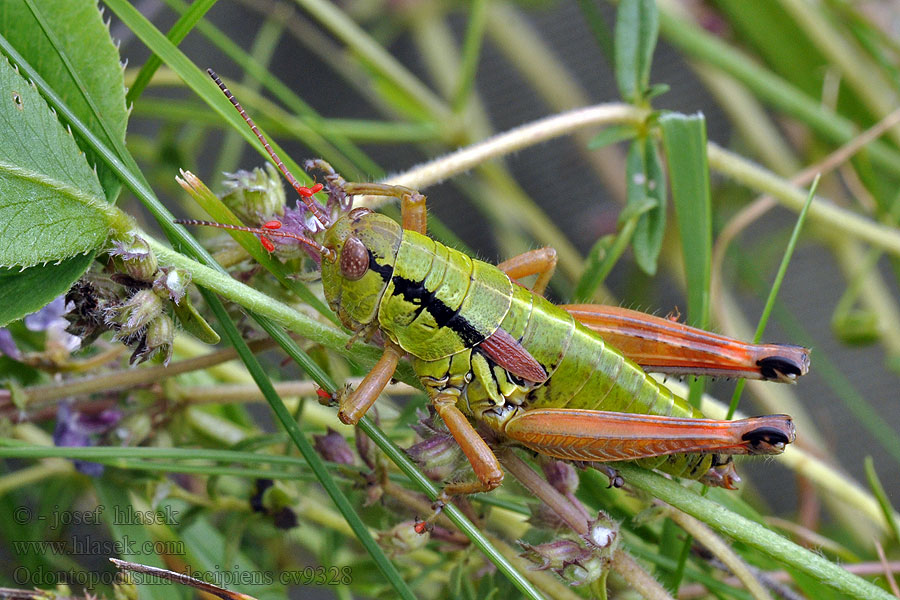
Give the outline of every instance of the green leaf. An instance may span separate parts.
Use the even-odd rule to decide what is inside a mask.
[[[643,145],[645,171],[644,176],[645,198],[654,201],[655,206],[642,215],[637,224],[634,235],[633,245],[638,263],[644,271],[651,275],[656,274],[657,260],[662,247],[662,243],[665,230],[667,213],[666,181],[660,158],[654,143],[646,139]]]
[[[130,3],[125,0],[110,0],[105,4],[153,52],[184,81],[186,85],[236,130],[259,152],[264,156],[269,157],[262,145],[215,83],[203,72],[182,52],[176,47],[149,21]],[[299,165],[270,138],[271,147],[283,161],[288,170],[300,181],[309,183],[311,179]]]
[[[637,135],[637,131],[633,125],[623,124],[606,128],[589,141],[587,147],[591,150],[602,148],[615,143],[631,139]]]
[[[104,242],[114,217],[111,207],[105,202],[102,189],[94,172],[77,146],[73,137],[59,122],[37,90],[24,80],[4,58],[0,63],[0,267],[29,267],[92,252]]]
[[[645,97],[646,100],[650,100],[666,93],[670,90],[670,86],[664,83],[652,84],[647,90]]]
[[[900,524],[894,516],[895,512],[885,489],[875,469],[873,457],[867,455],[864,462],[867,480],[874,495],[878,502],[893,538],[894,543],[900,539]]]
[[[0,327],[13,321],[38,310],[55,298],[68,290],[72,283],[84,273],[94,258],[89,254],[67,259],[58,264],[32,267],[22,271],[18,268],[8,269],[0,269]]]
[[[650,69],[659,29],[659,19],[655,0],[622,0],[618,8],[615,35],[615,71],[620,94],[625,101],[636,103],[644,99],[649,83]]]
[[[707,160],[705,119],[702,114],[690,116],[675,113],[665,115],[659,120],[663,135],[663,143],[669,167],[669,175],[680,235],[685,266],[688,295],[688,319],[697,326],[704,327],[708,318],[712,244],[711,200],[709,184],[709,172]]]
[[[124,83],[118,55],[95,3],[91,0],[47,0],[41,2],[38,12],[42,18],[43,27],[23,0],[4,2],[0,17],[0,33],[31,63],[37,66],[38,72],[99,136],[105,137],[105,131],[85,98],[87,93],[102,116],[107,129],[123,143],[127,118],[124,100]],[[20,234],[11,241],[22,248],[38,244],[45,253],[55,254],[49,259],[62,263],[33,266],[15,277],[0,273],[0,323],[6,323],[38,309],[69,288],[89,266],[96,248],[106,236],[106,226],[86,228],[79,245],[66,247],[66,240],[57,235],[57,229],[49,229],[39,220],[34,235],[42,228],[55,244],[47,244],[35,235],[29,239]],[[94,196],[115,199],[120,186],[118,179],[85,145],[81,144],[90,162],[97,164],[101,190],[95,189],[96,176],[90,172],[83,156],[77,158],[78,167],[70,170],[78,179],[93,180],[86,189]],[[31,139],[26,152],[48,171],[57,163],[65,165],[79,152],[69,137],[61,146],[48,145],[29,136],[16,139],[9,149],[20,149],[21,139]],[[45,104],[36,100],[22,107],[30,119],[29,124],[42,120],[49,123],[31,130],[40,134],[47,127],[61,128],[49,111],[37,107]],[[67,155],[64,159],[47,158],[46,154],[52,152],[63,153],[63,147]],[[74,70],[83,87],[78,86],[72,76]],[[62,242],[62,252],[54,251],[57,242]],[[98,225],[102,220],[91,217],[87,220]],[[40,198],[45,190],[32,189]],[[6,140],[13,139],[11,132],[4,132]],[[15,91],[25,92],[24,86],[19,85]],[[7,264],[6,257],[0,257],[0,263]],[[51,31],[52,42],[44,28]],[[43,148],[44,152],[35,152],[35,148]]]
[[[623,213],[633,214],[636,210],[643,213],[637,221],[632,239],[632,245],[638,266],[649,275],[654,275],[657,267],[657,259],[662,246],[662,242],[666,221],[666,186],[659,157],[652,143],[645,138],[633,141],[626,160],[626,182],[627,204]],[[653,205],[649,209],[646,205],[648,201]]]
[[[217,333],[206,321],[193,305],[187,293],[178,303],[173,303],[174,312],[183,328],[199,340],[207,344],[216,344],[220,342],[220,337]]]
[[[126,108],[123,72],[117,50],[94,0],[10,0],[3,3],[3,9],[0,13],[0,32],[38,72],[92,132],[112,146],[110,135],[124,144],[128,113]],[[98,175],[107,199],[112,201],[117,197],[121,184],[114,174],[86,145],[79,143],[87,154],[87,162],[97,166]],[[34,14],[28,4],[35,10]]]
[[[117,558],[133,561],[160,568],[166,568],[159,554],[151,552],[140,552],[141,548],[152,547],[154,541],[147,526],[140,524],[140,519],[136,518],[136,513],[142,513],[143,509],[134,506],[126,488],[119,483],[111,481],[108,475],[92,480],[98,497],[99,504],[103,509],[102,514],[116,544]],[[139,585],[141,600],[152,600],[168,598],[183,598],[187,595],[183,588],[173,585],[153,585],[148,583],[144,585]]]

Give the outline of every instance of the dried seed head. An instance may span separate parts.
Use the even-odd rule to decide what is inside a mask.
[[[535,564],[534,570],[560,569],[570,564],[589,559],[591,555],[589,551],[573,540],[562,539],[534,546],[521,541],[519,543],[525,552],[519,555]]]

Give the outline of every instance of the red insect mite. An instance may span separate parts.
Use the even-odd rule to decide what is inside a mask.
[[[273,242],[269,239],[265,237],[260,237],[260,241],[263,247],[269,252],[274,252],[275,246]]]
[[[316,394],[321,398],[330,400],[332,396],[328,392],[323,389],[319,388],[316,389]]]
[[[282,228],[282,223],[277,220],[272,220],[263,224],[262,227],[266,229],[275,230]]]
[[[300,195],[306,197],[310,197],[316,193],[322,190],[324,186],[320,183],[317,183],[311,187],[313,188],[302,187],[297,187],[296,190]]]
[[[416,519],[414,526],[414,530],[417,534],[422,535],[429,531],[429,524],[425,521]]]

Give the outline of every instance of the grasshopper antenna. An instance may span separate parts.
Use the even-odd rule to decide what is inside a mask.
[[[252,130],[285,178],[296,191],[304,203],[324,227],[330,226],[330,219],[321,206],[312,198],[313,194],[323,188],[320,183],[310,189],[301,185],[285,166],[283,162],[273,150],[267,139],[262,134],[255,123],[232,93],[212,69],[208,68],[207,73],[215,82]]]
[[[191,226],[205,226],[253,233],[261,236],[261,241],[264,247],[270,252],[275,249],[269,237],[277,237],[294,239],[318,252],[322,258],[333,260],[334,252],[315,241],[302,235],[293,232],[277,231],[281,226],[280,221],[271,221],[259,228],[227,224],[210,221],[189,219],[177,219],[174,223]]]

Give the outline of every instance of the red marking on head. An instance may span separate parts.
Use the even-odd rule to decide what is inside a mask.
[[[269,252],[274,252],[275,246],[273,242],[269,239],[265,237],[261,236],[260,241],[263,247]]]
[[[277,220],[272,220],[263,224],[262,226],[264,229],[275,230],[282,228],[282,223]]]

